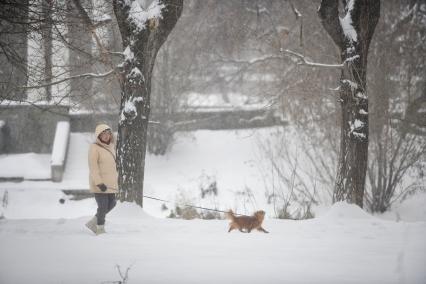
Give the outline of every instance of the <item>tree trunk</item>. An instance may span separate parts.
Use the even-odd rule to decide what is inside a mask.
[[[67,1],[67,25],[68,31],[67,35],[68,41],[70,47],[68,60],[69,64],[69,76],[74,76],[91,72],[92,70],[92,36],[90,32],[90,29],[85,22],[83,16],[78,8],[73,1]],[[86,107],[91,107],[91,100],[87,100],[92,96],[93,78],[75,78],[70,81],[70,96],[72,101],[77,103]],[[91,1],[87,0],[78,1],[87,13],[91,14],[93,9]]]
[[[123,42],[125,59],[122,65],[123,68],[120,81],[121,91],[120,118],[118,127],[117,164],[119,175],[119,196],[121,201],[135,202],[143,207],[143,186],[148,124],[150,109],[151,75],[156,56],[158,51],[175,25],[181,14],[183,6],[183,0],[154,0],[149,7],[140,7],[137,1],[114,0],[114,8]],[[152,11],[159,10],[158,14],[153,17],[145,11]],[[145,19],[142,23],[141,18]]]
[[[49,102],[52,98],[52,87],[50,84],[52,81],[52,49],[53,45],[52,38],[52,20],[53,0],[42,0],[42,12],[44,24],[43,23],[42,33],[44,64],[44,82],[47,86],[45,88],[45,99]]]
[[[380,15],[380,0],[357,0],[343,1],[344,10],[344,17],[339,19],[339,0],[323,0],[318,11],[323,26],[340,50],[341,60],[344,65],[341,73],[340,84],[340,101],[342,108],[341,138],[339,159],[335,187],[333,195],[333,202],[345,200],[363,207],[363,202],[368,156],[368,136],[369,132],[368,117],[368,98],[366,88],[366,75],[368,48]]]

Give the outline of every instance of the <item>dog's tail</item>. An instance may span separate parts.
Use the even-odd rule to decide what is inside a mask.
[[[235,220],[235,216],[232,210],[230,210],[226,213],[226,217],[229,219],[233,221]]]

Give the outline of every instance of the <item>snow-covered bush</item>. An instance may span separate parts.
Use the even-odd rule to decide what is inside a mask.
[[[370,141],[368,167],[367,172],[368,173],[366,186],[365,203],[368,209],[372,212],[378,212],[382,213],[388,210],[394,202],[402,200],[409,194],[419,191],[426,190],[424,174],[426,170],[426,165],[423,161],[426,154],[426,149],[425,138],[419,135],[408,134],[405,130],[397,129],[393,129],[389,123],[383,127],[380,132],[373,136]]]
[[[200,179],[199,183],[199,187],[201,194],[201,198],[205,198],[206,196],[211,195],[217,196],[218,195],[218,191],[216,177],[213,175],[206,174],[204,170],[199,179]]]
[[[200,218],[200,215],[195,208],[191,207],[186,207],[188,206],[183,207],[176,205],[174,210],[171,210],[171,212],[168,217],[171,218],[175,218],[189,220],[193,219]]]
[[[223,215],[220,213],[216,211],[212,211],[208,210],[198,209],[194,207],[188,206],[182,206],[176,205],[174,210],[173,208],[170,213],[167,217],[170,218],[183,219],[187,220],[198,219],[212,220],[213,219],[224,219]]]
[[[216,211],[217,207],[215,200],[212,201],[211,204],[216,204],[211,208],[209,207],[210,210],[199,208],[201,206],[196,201],[195,202],[196,198],[186,191],[180,188],[176,201],[175,208],[171,210],[167,217],[170,218],[184,219],[188,220],[195,219],[204,219],[208,220],[215,219],[222,219],[224,218],[220,212]],[[216,185],[216,180],[208,179],[213,183],[206,183],[209,184],[208,188],[211,188],[212,184]],[[216,194],[210,194],[210,198],[215,198]],[[204,172],[202,175],[203,178],[200,180],[204,180]],[[203,184],[205,183],[200,183],[200,186]],[[201,189],[204,187],[199,187]],[[217,193],[217,187],[216,190]]]
[[[290,211],[290,203],[288,203],[284,204],[281,208],[277,209],[276,213],[276,217],[279,219],[303,220],[307,219],[311,219],[315,217],[315,214],[313,213],[311,208],[312,204],[311,202],[304,202],[306,203],[301,203],[296,206],[296,210]]]

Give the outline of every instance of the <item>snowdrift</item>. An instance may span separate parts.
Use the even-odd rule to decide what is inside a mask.
[[[333,220],[346,219],[370,219],[374,218],[374,217],[366,212],[361,208],[358,206],[354,204],[350,204],[346,202],[342,201],[343,202],[337,202],[333,205],[331,207],[326,213],[322,215],[319,219]]]

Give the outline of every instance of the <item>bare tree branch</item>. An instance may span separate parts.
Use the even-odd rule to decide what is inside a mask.
[[[59,80],[50,83],[33,86],[22,86],[19,88],[26,89],[35,89],[44,88],[48,86],[56,85],[67,81],[75,79],[88,78],[103,78],[111,75],[115,73],[116,71],[117,70],[113,69],[109,71],[104,73],[99,74],[91,73],[79,74],[81,75],[72,76]]]
[[[287,49],[282,51],[283,52],[289,56],[298,60],[298,65],[302,65],[306,66],[324,68],[339,69],[344,68],[344,64],[328,64],[312,62],[308,60],[305,56],[299,53]]]

